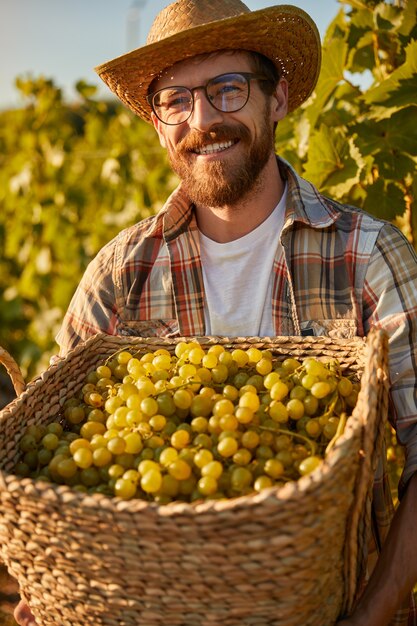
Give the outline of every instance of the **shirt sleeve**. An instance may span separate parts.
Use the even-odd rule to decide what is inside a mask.
[[[59,356],[63,356],[80,342],[100,332],[115,334],[119,320],[116,303],[114,273],[114,241],[106,245],[89,264],[70,303],[61,327],[56,337],[56,341],[60,347]]]
[[[364,288],[364,316],[366,333],[373,326],[386,330],[389,336],[389,358],[391,414],[391,420],[396,430],[398,442],[405,446],[406,461],[399,487],[400,493],[412,475],[417,469],[417,257],[412,247],[400,231],[390,224],[386,224],[381,230],[367,270]]]

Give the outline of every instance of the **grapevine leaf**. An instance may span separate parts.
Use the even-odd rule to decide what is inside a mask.
[[[381,2],[376,8],[374,15],[375,15],[377,25],[379,30],[392,30],[397,27],[401,26],[402,22],[402,11],[397,7],[390,5],[385,2]]]
[[[377,103],[386,106],[392,106],[398,101],[397,106],[404,106],[407,104],[415,104],[416,100],[417,62],[417,40],[409,43],[406,49],[406,61],[392,73],[388,78],[378,85],[368,90],[364,95],[365,102],[369,104]]]
[[[416,162],[406,154],[393,150],[391,151],[380,151],[375,154],[374,159],[374,163],[378,166],[378,170],[381,177],[393,180],[404,180],[408,174],[413,174],[416,169]]]
[[[351,155],[349,142],[341,131],[321,125],[319,130],[314,132],[311,137],[308,156],[304,172],[305,176],[321,189],[333,189],[333,193],[337,187],[342,186],[349,189],[353,184],[359,180],[359,168],[358,163]]]
[[[416,24],[417,6],[417,0],[407,0],[403,8],[402,13],[402,23],[398,29],[398,33],[403,36],[408,37],[411,33]]]
[[[372,30],[374,25],[373,20],[373,16],[372,12],[367,9],[359,9],[352,14],[350,22],[351,24],[361,30]]]
[[[348,50],[347,43],[339,39],[335,39],[323,50],[323,61],[320,76],[310,105],[306,110],[311,126],[314,127],[320,114],[339,83],[343,80],[345,63]]]
[[[85,81],[84,80],[80,80],[76,83],[75,88],[76,90],[83,98],[88,99],[94,96],[97,92],[97,88],[95,85],[89,84]]]
[[[396,215],[403,214],[406,208],[403,190],[395,183],[391,182],[386,183],[383,179],[379,178],[367,188],[367,193],[363,207],[365,210],[382,219],[389,220],[394,220]]]
[[[352,127],[352,131],[357,133],[356,143],[363,155],[373,154],[379,151],[387,151],[396,154],[402,152],[412,155],[416,154],[415,128],[416,124],[416,107],[412,106],[401,110],[395,113],[388,119],[384,119],[378,122],[371,120],[366,120]]]

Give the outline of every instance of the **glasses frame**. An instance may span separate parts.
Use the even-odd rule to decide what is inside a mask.
[[[210,79],[203,85],[190,88],[179,85],[175,85],[163,88],[149,94],[146,97],[148,103],[151,107],[153,112],[160,121],[166,125],[175,126],[185,123],[191,116],[194,110],[195,100],[194,93],[199,90],[203,90],[206,98],[210,105],[215,109],[223,113],[234,113],[244,108],[249,100],[250,94],[250,84],[252,80],[255,80],[271,82],[269,78],[262,74],[250,72],[226,72],[226,73],[218,75]],[[207,90],[208,87],[212,82],[226,76],[239,76],[244,78],[246,82],[248,90],[246,100],[244,104],[233,110],[227,111],[217,107],[210,99]],[[158,115],[154,102],[156,96],[166,90],[172,90],[174,89],[183,89],[190,93],[191,97],[191,108],[187,117],[182,122],[168,122],[164,120]]]

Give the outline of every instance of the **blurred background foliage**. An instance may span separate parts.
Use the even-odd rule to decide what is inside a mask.
[[[59,87],[44,77],[16,78],[16,86],[26,100],[23,109],[0,112],[0,344],[15,357],[27,381],[48,366],[50,356],[56,352],[54,338],[70,299],[90,259],[121,229],[158,211],[177,183],[153,129],[115,101],[97,101],[95,88],[81,81],[76,86],[80,100],[72,105],[64,102]],[[326,194],[338,200],[359,206],[377,216],[395,222],[417,248],[416,165],[417,161],[416,112],[417,74],[417,1],[340,0],[341,8],[324,36],[322,70],[316,90],[307,102],[279,125],[276,138],[276,151]],[[391,458],[400,464],[401,454],[394,439],[389,443]]]

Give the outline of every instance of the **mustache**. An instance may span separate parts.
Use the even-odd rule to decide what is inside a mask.
[[[250,131],[244,126],[232,126],[220,125],[215,128],[207,132],[203,132],[193,129],[177,144],[177,152],[181,154],[203,148],[208,144],[216,142],[217,143],[228,141],[237,141],[235,140],[248,141],[250,138]]]

